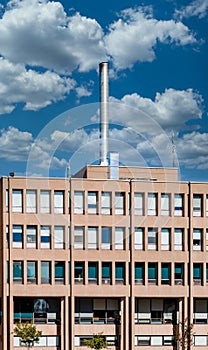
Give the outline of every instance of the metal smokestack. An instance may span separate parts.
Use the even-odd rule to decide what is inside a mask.
[[[108,136],[109,108],[109,88],[108,67],[108,62],[103,62],[99,64],[100,80],[100,165],[107,166],[108,164],[107,153],[108,155]]]

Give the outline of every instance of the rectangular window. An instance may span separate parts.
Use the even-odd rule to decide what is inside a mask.
[[[84,262],[75,262],[74,269],[74,280],[75,284],[84,284]]]
[[[142,193],[134,193],[134,215],[140,215],[140,216],[144,215],[144,194]]]
[[[84,192],[82,191],[75,191],[74,194],[74,214],[84,214]]]
[[[174,250],[178,250],[179,251],[183,250],[183,229],[179,228],[175,228],[174,231]]]
[[[27,226],[26,230],[27,242],[27,248],[36,248],[37,232],[37,227],[35,226]]]
[[[157,194],[155,193],[148,193],[148,215],[153,216],[157,215]]]
[[[162,263],[161,266],[161,284],[164,285],[170,285],[171,279],[170,281],[171,271],[171,267],[170,263]]]
[[[51,194],[49,190],[41,190],[40,193],[40,212],[43,213],[50,213],[51,211],[51,201],[50,194]]]
[[[40,247],[44,249],[50,249],[51,247],[51,230],[50,226],[41,226],[40,231]]]
[[[168,228],[162,228],[161,231],[161,250],[170,250],[170,229]]]
[[[204,346],[208,345],[207,336],[194,336],[194,346],[200,346],[204,347]]]
[[[98,247],[98,228],[96,227],[88,227],[88,249],[97,249]]]
[[[96,262],[88,262],[88,284],[97,284],[98,282],[98,263]]]
[[[51,265],[49,261],[41,261],[41,284],[50,284],[51,282]]]
[[[208,251],[208,229],[206,229],[206,251]]]
[[[54,226],[54,248],[57,249],[64,249],[65,243],[65,229],[64,231],[65,227],[63,226]]]
[[[194,263],[193,266],[193,281],[194,285],[196,285],[201,286],[202,284],[202,279],[203,265],[200,263]]]
[[[22,213],[23,211],[23,191],[21,190],[12,190],[12,212],[18,213]]]
[[[198,250],[196,251],[201,251],[202,249],[202,230],[200,229],[193,229],[193,249],[194,251]]]
[[[156,285],[157,283],[157,275],[158,277],[157,269],[157,263],[148,263],[148,284],[151,285]]]
[[[144,248],[144,229],[142,228],[135,227],[134,230],[134,246],[135,250],[143,250]]]
[[[55,261],[55,274],[54,272],[55,280],[55,284],[64,284],[65,278],[65,262],[63,261]]]
[[[142,346],[150,346],[150,336],[138,336],[137,339],[137,344],[135,345]]]
[[[157,250],[157,234],[158,236],[157,228],[148,228],[148,250]]]
[[[102,262],[102,284],[109,284],[107,285],[111,284],[111,272],[112,268],[111,266],[111,262]]]
[[[109,227],[102,227],[101,230],[101,249],[111,249],[111,228]]]
[[[116,192],[115,195],[115,214],[118,215],[124,215],[125,213],[125,193],[123,192]]]
[[[54,191],[54,213],[61,214],[65,213],[64,212],[64,191]]]
[[[26,193],[26,212],[29,213],[37,213],[37,194],[36,190],[27,190]]]
[[[98,193],[96,192],[89,191],[88,194],[88,214],[97,214],[98,212]]]
[[[6,248],[9,248],[9,225],[6,225],[6,233],[5,231],[6,238],[5,236],[6,240]]]
[[[15,248],[22,248],[23,246],[23,226],[21,225],[14,225],[13,228],[13,238],[12,247]]]
[[[164,216],[169,216],[170,214],[170,194],[168,194],[162,193],[161,196],[161,215]]]
[[[206,285],[208,285],[208,264],[206,264]]]
[[[123,262],[116,262],[115,265],[115,283],[120,285],[124,285],[125,283],[125,263]]]
[[[101,214],[108,215],[112,214],[111,213],[112,204],[111,193],[109,192],[102,192],[101,195]]]
[[[206,216],[208,216],[208,195],[206,195]]]
[[[74,229],[74,249],[84,249],[84,227],[79,226],[75,226]]]
[[[16,284],[22,284],[23,282],[23,261],[13,261],[13,283]]]
[[[193,196],[193,216],[202,216],[202,207],[203,199],[203,195],[195,194]]]
[[[115,230],[115,249],[118,250],[123,250],[124,248],[124,228],[122,227],[116,227]]]
[[[7,189],[6,188],[5,199],[6,212],[9,212],[9,190]]]
[[[184,283],[184,264],[182,263],[175,263],[174,276],[174,281],[175,285],[183,285]]]
[[[181,216],[185,215],[183,213],[183,206],[184,198],[183,194],[175,194],[174,197],[174,216]]]
[[[27,261],[27,283],[30,284],[36,284],[37,282],[37,263],[34,261]]]
[[[145,270],[144,263],[135,262],[135,284],[138,285],[143,285],[144,283],[144,272]]]

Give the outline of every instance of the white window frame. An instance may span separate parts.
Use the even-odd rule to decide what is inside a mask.
[[[84,214],[84,191],[74,191],[74,214]]]
[[[184,208],[184,195],[180,193],[176,193],[175,195],[174,193],[174,216],[183,216]]]
[[[51,247],[51,227],[46,225],[40,227],[40,247],[43,249],[50,249]],[[41,242],[41,237],[48,237],[48,242]]]
[[[97,214],[98,212],[98,192],[94,191],[88,191],[88,214]]]
[[[134,249],[137,250],[143,250],[144,248],[144,228],[136,227],[134,229]]]
[[[35,190],[26,190],[26,212],[29,213],[37,213],[37,191]]]
[[[140,215],[140,216],[144,215],[144,193],[134,193],[134,215]]]
[[[101,214],[105,215],[109,215],[111,214],[112,200],[112,193],[110,192],[102,192],[101,195]]]
[[[74,229],[74,249],[84,249],[84,227],[82,226],[75,226]]]
[[[148,209],[147,214],[150,216],[156,216],[157,214],[157,200],[158,198],[157,193],[148,193]]]
[[[87,241],[88,243],[87,245],[88,249],[97,249],[98,247],[98,227],[88,227]]]
[[[55,190],[54,193],[54,213],[59,214],[63,214],[64,212],[64,191],[60,190]]]
[[[49,190],[41,190],[40,193],[40,213],[48,214],[51,213],[51,191]]]
[[[54,226],[54,248],[57,249],[64,249],[65,245],[65,227],[63,226]]]
[[[170,250],[170,228],[162,228],[161,231],[161,243],[160,241],[161,246],[161,250]]]
[[[202,249],[202,229],[193,229],[193,250],[196,251],[201,251]]]
[[[18,189],[13,189],[12,192],[12,212],[15,213],[22,213],[23,211],[23,191]]]
[[[203,195],[199,194],[193,194],[193,216],[196,217],[201,217],[202,215],[202,207],[203,199]]]
[[[148,250],[157,250],[158,238],[158,229],[156,228],[148,228]]]
[[[170,214],[170,194],[164,193],[162,193],[161,196],[161,215],[164,216],[169,216]]]
[[[31,248],[35,249],[37,244],[37,226],[29,225],[26,228],[26,244],[27,248]]]
[[[183,244],[184,234],[184,230],[181,228],[175,228],[174,231],[174,250],[181,251],[183,250]]]
[[[125,192],[116,192],[115,195],[115,214],[118,215],[124,215],[125,213]]]
[[[115,233],[114,231],[115,237],[114,244],[115,250],[124,250],[124,244],[125,228],[123,227],[115,227]]]

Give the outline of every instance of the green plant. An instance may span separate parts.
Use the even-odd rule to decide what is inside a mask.
[[[19,337],[22,343],[26,345],[28,349],[33,347],[34,343],[38,343],[40,336],[41,338],[42,332],[43,331],[39,331],[35,328],[37,327],[31,323],[28,322],[24,323],[18,322],[20,323],[17,323],[14,329],[14,334]]]
[[[179,325],[177,325],[174,332],[175,338],[175,339],[179,344],[182,350],[186,350],[190,348],[193,343],[193,334],[194,336],[193,328],[193,324],[190,324],[187,318],[185,320],[179,323]]]
[[[87,347],[93,349],[106,349],[108,348],[107,345],[106,337],[104,336],[102,332],[100,333],[94,334],[92,339],[84,339],[84,341]]]

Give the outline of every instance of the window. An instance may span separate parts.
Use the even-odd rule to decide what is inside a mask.
[[[37,282],[37,263],[34,261],[27,261],[27,283],[30,284],[36,284]]]
[[[112,201],[111,197],[111,193],[109,192],[102,192],[101,195],[101,214],[110,215],[111,213]]]
[[[161,215],[164,216],[169,216],[170,214],[170,194],[166,194],[162,193],[161,196]]]
[[[134,215],[140,215],[140,216],[144,215],[144,194],[142,193],[134,193]]]
[[[170,281],[171,272],[171,268],[170,263],[162,263],[161,266],[161,284],[164,285],[170,285],[171,279]]]
[[[206,264],[206,285],[208,285],[208,264]]]
[[[49,261],[41,261],[41,284],[50,284],[51,282],[51,265]]]
[[[57,249],[64,249],[65,237],[64,226],[55,226],[54,229],[54,248]]]
[[[84,262],[75,262],[74,269],[74,280],[75,284],[84,284]]]
[[[98,263],[96,262],[88,262],[88,284],[97,284],[98,282]]]
[[[148,263],[148,284],[152,285],[156,285],[157,283],[157,263]]]
[[[183,198],[184,198],[183,194],[175,194],[174,197],[174,216],[183,216]]]
[[[184,264],[182,263],[175,263],[174,274],[174,281],[175,285],[183,285],[184,283]]]
[[[208,195],[206,195],[206,216],[208,216]]]
[[[23,261],[13,261],[13,283],[16,284],[22,284],[23,282]]]
[[[202,276],[203,268],[202,270],[203,265],[200,263],[194,263],[193,266],[193,281],[194,285],[196,285],[201,286],[202,284]]]
[[[203,336],[194,336],[194,346],[203,346],[201,347],[208,345],[207,336],[205,335]]]
[[[101,249],[111,249],[111,228],[109,227],[102,227],[101,230]]]
[[[27,248],[36,248],[37,231],[37,227],[35,226],[27,226],[26,230],[27,242]]]
[[[40,247],[44,249],[50,249],[51,247],[51,230],[50,226],[41,226],[40,229]]]
[[[9,190],[7,189],[6,188],[5,199],[6,212],[9,212]]]
[[[88,214],[97,214],[98,212],[98,194],[97,192],[93,192],[89,191],[88,194]]]
[[[102,265],[102,284],[111,284],[111,262],[103,262]]]
[[[115,230],[115,249],[118,250],[123,250],[124,248],[124,228],[122,227],[116,227]]]
[[[63,214],[64,212],[64,191],[54,191],[54,213],[56,213]]]
[[[64,284],[65,276],[65,262],[63,261],[55,261],[55,284]]]
[[[125,213],[125,193],[123,192],[116,192],[115,195],[115,214],[120,215],[124,215]]]
[[[208,229],[206,229],[206,251],[208,251]]]
[[[168,228],[162,228],[161,231],[161,250],[170,250],[170,229]]]
[[[75,226],[74,229],[74,249],[84,249],[84,227],[79,226]]]
[[[21,225],[14,225],[13,228],[13,240],[12,244],[13,248],[22,248],[23,246],[23,226]]]
[[[157,194],[155,193],[148,193],[148,215],[153,216],[157,215]]]
[[[23,212],[23,191],[21,190],[12,190],[12,212],[21,213]]]
[[[148,250],[157,250],[157,228],[148,228]]]
[[[26,193],[26,212],[29,213],[36,213],[37,211],[37,195],[36,190],[27,190]]]
[[[74,194],[74,213],[77,214],[83,214],[84,212],[84,192],[82,191],[75,191]]]
[[[6,238],[5,236],[6,240],[6,248],[9,248],[9,227],[10,226],[6,225],[6,229],[5,234]]]
[[[193,216],[202,216],[202,208],[203,196],[198,194],[194,194],[193,197]]]
[[[96,227],[88,227],[88,249],[97,249],[98,247],[98,228]]]
[[[144,283],[144,272],[145,270],[144,263],[135,262],[135,284],[138,285],[143,285]]]
[[[143,250],[144,248],[144,229],[142,228],[135,228],[134,231],[134,246],[135,250]]]
[[[43,213],[50,213],[51,211],[51,206],[50,191],[46,190],[41,190],[40,193],[40,212]]]
[[[183,250],[183,229],[179,228],[175,228],[174,233],[174,250]]]
[[[123,262],[116,262],[115,265],[115,283],[121,285],[125,284],[125,263]]]
[[[142,346],[150,346],[150,336],[139,336],[135,338],[137,339],[137,340],[135,345]]]
[[[193,250],[198,251],[202,249],[202,230],[200,229],[193,229]]]

